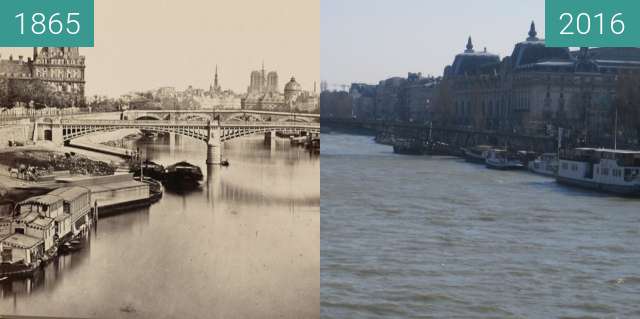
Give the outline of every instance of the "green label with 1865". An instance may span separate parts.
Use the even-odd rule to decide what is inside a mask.
[[[545,21],[546,45],[550,47],[636,47],[640,46],[640,0],[545,0]]]
[[[0,47],[60,46],[79,47],[94,47],[94,0],[0,0]]]

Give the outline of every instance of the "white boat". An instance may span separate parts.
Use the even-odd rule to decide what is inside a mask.
[[[559,183],[566,184],[608,192],[623,195],[635,196],[640,195],[640,151],[617,150],[611,149],[581,148],[564,151],[560,153],[558,173],[556,178]]]
[[[557,175],[558,165],[557,153],[545,153],[538,156],[535,160],[528,162],[528,169],[532,172],[542,175],[549,176],[553,176]]]
[[[479,145],[474,147],[466,148],[462,149],[464,156],[465,160],[468,162],[481,164],[485,164],[488,153],[493,147],[486,145]]]
[[[524,166],[520,160],[510,155],[506,150],[498,149],[493,149],[488,152],[485,163],[488,168],[504,170],[522,169]]]

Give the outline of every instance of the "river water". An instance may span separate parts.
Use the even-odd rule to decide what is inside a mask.
[[[391,147],[375,144],[371,137],[335,134],[322,134],[321,205],[321,314],[323,318],[603,318],[640,318],[640,200],[621,198],[560,186],[553,179],[524,172],[507,172],[495,171],[451,157],[413,157],[393,154]]]
[[[230,159],[230,167],[205,169],[206,147],[203,143],[178,136],[173,148],[166,139],[137,144],[150,159],[166,165],[183,160],[199,165],[207,175],[200,189],[184,194],[165,193],[161,201],[148,208],[100,220],[97,230],[93,232],[89,246],[74,254],[63,256],[49,265],[33,279],[1,283],[0,314],[119,318],[319,318],[320,213],[319,208],[319,158],[308,154],[302,149],[289,147],[288,141],[279,141],[275,149],[263,145],[262,137],[240,139],[225,143],[224,157]]]

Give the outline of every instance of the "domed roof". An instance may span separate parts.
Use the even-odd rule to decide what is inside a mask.
[[[535,29],[535,23],[532,21],[527,40],[516,44],[511,56],[511,60],[515,69],[524,66],[536,63],[548,61],[573,61],[568,48],[546,47],[544,39],[537,38],[537,33]]]
[[[295,77],[292,77],[290,81],[286,84],[284,90],[287,91],[301,91],[302,89],[300,84],[296,82]]]

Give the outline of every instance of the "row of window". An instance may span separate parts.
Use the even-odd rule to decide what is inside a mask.
[[[65,65],[69,64],[72,65],[78,65],[83,63],[83,59],[39,59],[38,58],[37,63],[42,64],[46,64]]]
[[[66,74],[66,78],[70,79],[72,78],[76,79],[80,79],[82,74],[81,74],[80,70],[74,69],[66,70],[66,72],[62,69],[53,69],[48,72],[46,68],[41,70],[36,70],[36,75],[38,78],[43,77],[47,78],[46,77],[62,79],[65,78],[65,72]]]

